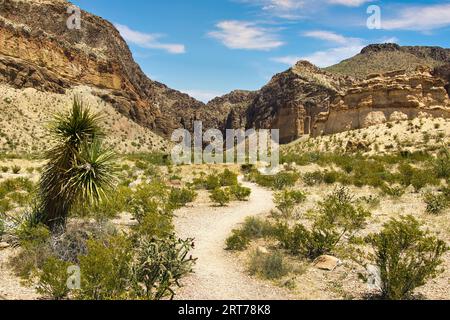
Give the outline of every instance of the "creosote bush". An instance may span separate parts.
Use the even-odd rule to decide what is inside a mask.
[[[216,204],[223,207],[231,202],[231,198],[230,191],[228,188],[216,188],[210,192],[210,199]]]
[[[444,241],[440,240],[433,236],[428,232],[421,229],[421,225],[413,216],[407,216],[400,219],[394,219],[385,225],[383,229],[380,233],[372,235],[367,238],[367,242],[372,246],[373,252],[366,257],[372,264],[377,266],[380,270],[381,285],[380,292],[384,299],[395,300],[410,299],[415,289],[424,285],[430,280],[434,278],[443,270],[438,269],[442,263],[442,256],[449,249]]]
[[[272,280],[279,279],[287,275],[290,271],[290,267],[283,256],[280,252],[276,252],[267,254],[263,253],[256,249],[252,254],[250,258],[249,267],[249,273],[252,275],[258,275],[264,278]]]
[[[281,212],[281,217],[284,219],[288,219],[292,218],[293,213],[296,206],[306,201],[306,196],[303,192],[299,191],[289,190],[285,190],[279,192],[274,195],[274,203],[276,204],[276,208]]]
[[[437,215],[441,213],[447,208],[450,206],[450,200],[444,193],[440,194],[429,192],[428,192],[424,194],[424,202],[425,202],[427,206],[426,211],[431,214]]]
[[[319,205],[319,210],[313,214],[312,228],[308,228],[301,224],[297,224],[292,227],[285,222],[279,222],[276,237],[285,249],[289,250],[293,254],[299,254],[307,258],[314,259],[323,254],[331,254],[336,247],[340,244],[344,238],[351,238],[354,234],[365,226],[366,220],[370,215],[361,205],[354,200],[348,189],[343,187],[337,189],[323,201]]]
[[[234,185],[229,188],[230,192],[233,197],[234,198],[239,201],[248,201],[249,198],[251,194],[251,189],[238,184],[239,185]]]

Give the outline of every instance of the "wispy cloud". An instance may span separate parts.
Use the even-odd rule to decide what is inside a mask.
[[[444,4],[440,5],[420,6],[415,6],[403,8],[393,17],[389,19],[382,19],[382,28],[388,30],[395,30],[399,29],[421,31],[428,31],[445,27],[450,25],[450,4]]]
[[[237,1],[260,7],[263,12],[271,16],[291,20],[297,20],[309,16],[310,11],[323,8],[327,6],[338,5],[349,7],[357,7],[369,2],[375,1],[377,0],[317,0],[313,1],[309,0],[237,0]]]
[[[159,34],[154,34],[144,33],[137,31],[133,30],[126,25],[118,24],[114,24],[119,31],[123,38],[129,43],[131,43],[143,48],[164,50],[172,54],[182,54],[186,52],[185,46],[181,44],[162,43],[159,39],[164,36]]]
[[[351,57],[359,53],[365,45],[365,43],[362,39],[346,37],[342,35],[328,31],[317,30],[313,31],[309,31],[302,34],[303,36],[326,41],[330,45],[335,47],[325,50],[317,51],[309,55],[303,56],[297,56],[293,55],[273,58],[272,61],[284,64],[291,65],[295,64],[298,60],[306,60],[320,67],[327,67],[335,64],[343,60]]]
[[[217,30],[208,33],[209,36],[218,40],[224,44],[227,47],[231,49],[256,50],[266,51],[277,48],[283,45],[285,43],[278,39],[274,29],[265,28],[257,25],[256,23],[245,21],[228,20],[230,21],[222,21],[216,25]]]

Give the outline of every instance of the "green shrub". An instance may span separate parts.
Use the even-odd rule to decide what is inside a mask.
[[[130,204],[131,206],[131,212],[136,220],[140,222],[148,215],[164,216],[168,216],[172,214],[173,209],[170,204],[169,201],[170,192],[168,187],[164,184],[159,181],[155,181],[148,184],[143,184],[139,185],[134,194]]]
[[[220,177],[215,174],[211,174],[206,177],[206,178],[202,183],[205,189],[208,190],[213,190],[217,188],[221,187]]]
[[[309,186],[312,186],[320,184],[324,182],[324,176],[321,171],[314,171],[316,172],[309,173],[305,173],[302,178],[304,183]]]
[[[290,219],[293,213],[296,206],[306,201],[306,196],[303,192],[299,191],[294,191],[286,190],[276,193],[274,196],[274,203],[276,204],[276,208],[280,211],[284,219]]]
[[[257,171],[253,171],[249,176],[250,180],[258,184],[258,185],[276,190],[282,190],[288,187],[293,187],[297,181],[298,181],[299,177],[298,173],[284,172],[279,173],[275,175],[263,175]]]
[[[188,188],[172,188],[169,197],[169,201],[171,205],[172,205],[174,209],[178,209],[181,208],[194,201],[197,196],[196,192]]]
[[[406,191],[404,186],[397,186],[389,185],[385,183],[385,184],[382,185],[381,189],[383,194],[389,196],[393,198],[400,198],[404,195]]]
[[[236,251],[242,251],[246,249],[249,245],[251,240],[247,234],[242,230],[238,229],[232,231],[232,235],[226,240],[226,248],[227,250]]]
[[[11,171],[15,174],[19,174],[21,170],[21,167],[16,165],[14,165],[11,169]]]
[[[340,236],[338,232],[332,228],[326,228],[323,226],[318,225],[309,230],[305,226],[298,224],[291,228],[286,224],[279,224],[276,234],[276,238],[280,241],[281,245],[295,255],[299,254],[307,258],[314,259],[326,253],[331,253],[340,240]]]
[[[270,236],[274,233],[274,228],[270,222],[261,218],[255,217],[248,217],[245,221],[241,229],[242,234],[244,234],[247,238],[252,239],[258,239]]]
[[[132,261],[132,247],[130,241],[122,236],[112,237],[106,242],[104,241],[88,240],[88,253],[79,257],[80,267],[82,271],[81,284],[81,288],[77,293],[77,298],[81,300],[116,300],[126,298],[130,277],[130,271],[129,267]]]
[[[446,179],[450,178],[450,154],[449,150],[445,149],[441,151],[438,154],[437,158],[434,160],[433,165],[434,172],[437,177],[441,179]]]
[[[426,208],[427,213],[438,215],[450,205],[449,201],[446,196],[445,194],[436,194],[431,192],[427,192],[424,196],[423,199],[427,206],[427,210]]]
[[[2,165],[1,170],[3,173],[6,173],[10,170],[9,169],[7,166],[3,166]]]
[[[387,223],[379,234],[375,234],[368,237],[367,240],[372,246],[374,253],[367,256],[368,260],[374,265],[378,266],[380,270],[381,286],[380,290],[383,298],[393,300],[401,300],[410,298],[416,288],[420,287],[426,284],[428,280],[435,278],[440,272],[439,267],[442,263],[442,255],[449,249],[444,241],[439,240],[427,232],[421,230],[421,225],[412,215],[398,220],[394,219]]]
[[[234,173],[228,169],[225,169],[223,173],[219,176],[220,181],[220,185],[223,187],[229,187],[238,185],[238,175]]]
[[[323,181],[327,184],[331,185],[337,182],[339,178],[339,173],[334,171],[328,172],[330,171],[326,171],[323,177]]]
[[[46,297],[56,300],[60,300],[66,298],[69,292],[67,284],[68,276],[68,268],[70,265],[70,263],[58,259],[54,257],[49,257],[44,263],[41,270],[37,272],[38,281],[37,282],[36,291],[40,294]]]
[[[265,278],[270,280],[279,279],[285,276],[290,272],[290,268],[286,262],[282,254],[278,252],[267,254],[261,252],[257,250],[252,253],[250,258],[249,269],[250,275],[259,275]]]
[[[312,227],[309,229],[299,223],[292,228],[285,223],[280,223],[276,233],[276,237],[284,247],[289,250],[294,254],[299,254],[308,258],[314,259],[321,255],[332,253],[336,246],[340,244],[344,238],[351,238],[354,234],[365,226],[366,220],[371,214],[355,201],[354,201],[349,190],[345,188],[338,188],[323,201],[319,203],[319,209],[312,217]]]
[[[230,191],[227,189],[217,188],[210,192],[210,199],[216,204],[220,206],[224,206],[230,203],[231,202]]]
[[[251,189],[249,188],[244,187],[240,185],[235,185],[230,187],[230,191],[233,197],[239,201],[248,201],[249,198],[251,194]]]

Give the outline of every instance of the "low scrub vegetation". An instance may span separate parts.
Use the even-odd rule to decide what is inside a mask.
[[[448,249],[447,245],[442,241],[422,230],[421,225],[416,219],[411,216],[407,216],[400,219],[394,219],[385,225],[383,229],[380,233],[369,236],[366,240],[371,246],[374,254],[370,254],[366,257],[371,263],[379,268],[379,275],[381,287],[379,288],[382,298],[392,300],[402,300],[411,298],[415,289],[426,284],[426,282],[436,277],[436,276],[443,271],[439,268],[442,263],[442,256]]]

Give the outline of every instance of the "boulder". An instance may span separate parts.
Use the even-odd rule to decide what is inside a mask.
[[[325,255],[318,257],[314,262],[314,266],[319,269],[329,271],[333,271],[343,262],[337,258],[332,256],[326,255]]]

